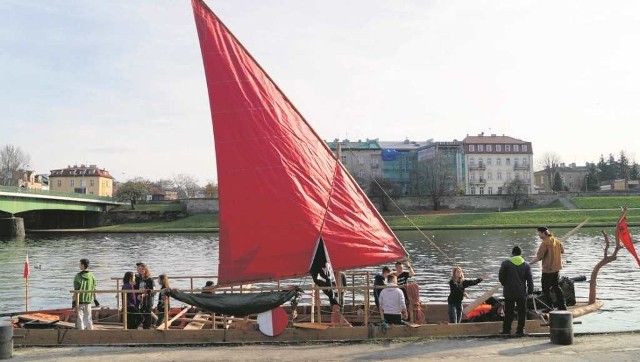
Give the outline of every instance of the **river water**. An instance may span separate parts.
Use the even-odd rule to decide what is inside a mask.
[[[217,235],[201,234],[74,234],[70,235],[31,235],[21,240],[0,240],[0,313],[24,310],[25,286],[22,276],[25,257],[28,251],[31,269],[29,291],[30,310],[70,306],[72,283],[80,258],[89,258],[100,289],[115,289],[115,281],[111,278],[121,278],[125,271],[134,271],[136,261],[146,261],[154,276],[164,272],[171,276],[184,275],[204,276],[194,282],[194,288],[202,287],[209,276],[217,273]],[[513,244],[521,245],[526,260],[533,256],[539,243],[534,230],[486,230],[482,231],[440,231],[428,233],[446,257],[418,232],[399,232],[398,236],[409,252],[417,274],[415,281],[420,284],[422,302],[446,302],[451,269],[456,263],[463,267],[467,278],[475,278],[485,273],[490,273],[490,279],[479,285],[467,289],[472,299],[497,282],[497,272],[502,261],[509,256]],[[637,287],[640,282],[640,269],[627,251],[622,249],[618,259],[601,269],[598,279],[598,298],[605,302],[604,309],[579,319],[584,323],[574,327],[577,332],[606,332],[636,330],[640,320],[639,291]],[[570,277],[581,275],[589,277],[593,267],[603,256],[604,240],[599,230],[585,228],[565,242],[565,268],[562,274]],[[588,282],[577,282],[575,286],[577,299],[583,300],[588,297]],[[172,287],[187,289],[191,286],[189,281],[173,279]],[[540,288],[540,265],[533,267],[535,288]],[[101,296],[101,305],[116,306],[115,297]],[[556,230],[557,235],[562,235],[566,230]]]

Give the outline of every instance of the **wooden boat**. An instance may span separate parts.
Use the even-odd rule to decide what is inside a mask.
[[[385,264],[408,259],[407,252],[344,166],[265,72],[202,0],[192,0],[207,82],[214,130],[219,187],[220,219],[220,236],[218,282],[220,288],[249,283],[255,283],[321,275],[328,279],[329,294],[344,288],[333,277],[341,271]],[[291,316],[289,326],[280,335],[269,337],[258,331],[253,314],[237,318],[187,307],[170,311],[167,328],[148,330],[123,330],[119,310],[103,309],[95,311],[94,319],[101,322],[95,330],[85,331],[71,329],[75,315],[67,310],[50,312],[62,321],[53,323],[43,318],[35,319],[40,325],[61,327],[56,329],[33,328],[33,316],[15,316],[23,327],[15,330],[17,345],[153,344],[208,343],[224,342],[237,343],[253,342],[363,340],[375,338],[494,335],[499,332],[502,322],[447,324],[446,304],[433,304],[418,306],[426,317],[426,323],[394,326],[379,323],[380,317],[369,304],[369,286],[366,282],[359,305],[345,306],[344,315],[332,323],[322,319],[336,310],[316,305],[299,305],[296,319]],[[595,311],[602,306],[602,302],[593,301],[589,304],[580,304],[571,310],[576,317]],[[529,333],[543,333],[549,331],[534,314],[525,326]],[[106,291],[120,294],[120,290]]]

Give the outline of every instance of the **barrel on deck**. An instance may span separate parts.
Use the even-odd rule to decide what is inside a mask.
[[[13,355],[13,324],[9,321],[0,320],[0,359],[10,359]]]
[[[549,326],[550,324],[550,335],[551,343],[556,344],[565,345],[569,345],[573,344],[574,340],[573,327],[573,316],[571,312],[567,311],[553,311],[549,313],[550,317]]]

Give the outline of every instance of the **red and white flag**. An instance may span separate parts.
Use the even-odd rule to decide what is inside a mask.
[[[28,255],[27,253],[24,266],[23,277],[26,279],[28,279],[30,271],[29,266]]]
[[[640,259],[637,254],[630,234],[627,225],[626,221],[626,217],[623,217],[620,221],[617,226],[617,234],[619,239],[625,247],[635,259],[640,267]]]

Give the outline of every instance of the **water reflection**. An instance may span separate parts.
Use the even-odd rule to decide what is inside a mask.
[[[30,289],[30,307],[34,309],[70,306],[72,283],[80,258],[89,258],[100,289],[111,289],[116,286],[111,277],[121,277],[125,271],[132,271],[138,261],[147,262],[154,276],[164,272],[170,275],[211,275],[217,273],[218,235],[196,234],[102,234],[98,235],[65,235],[45,236],[33,235],[26,238],[0,241],[0,271],[4,277],[0,290],[0,312],[24,310],[24,280],[22,276],[25,254],[29,253],[31,268]],[[480,294],[491,285],[498,283],[497,272],[502,261],[510,256],[511,248],[517,244],[521,246],[526,260],[532,257],[540,243],[534,230],[485,230],[481,231],[438,231],[429,233],[445,256],[418,232],[399,232],[398,236],[410,253],[417,275],[416,280],[421,286],[422,301],[445,302],[448,294],[448,279],[455,264],[462,266],[467,277],[474,278],[488,272],[492,277],[484,283],[468,290],[472,298]],[[640,281],[640,269],[625,250],[621,250],[618,260],[604,267],[598,279],[598,298],[605,301],[605,307],[599,313],[582,318],[585,324],[576,326],[576,331],[609,331],[634,330],[640,320],[635,287]],[[586,275],[589,279],[592,268],[602,258],[604,242],[598,229],[582,229],[579,234],[566,241],[566,263],[563,274],[567,276]],[[588,282],[576,283],[576,295],[580,300],[588,297]],[[539,288],[541,272],[539,266],[533,266],[534,284]],[[173,280],[172,286],[185,289],[191,287],[187,280]],[[101,300],[102,305],[115,306],[115,296],[110,300]],[[204,279],[194,282],[195,287],[200,287],[205,283]],[[554,230],[557,235],[562,235],[566,230]],[[370,271],[377,272],[379,268],[369,268]]]

